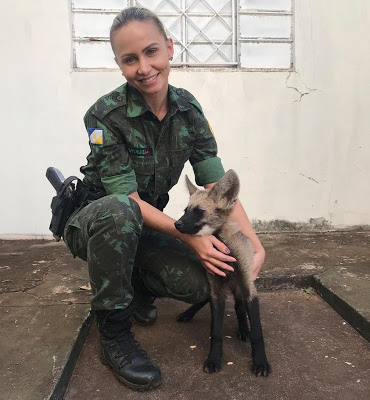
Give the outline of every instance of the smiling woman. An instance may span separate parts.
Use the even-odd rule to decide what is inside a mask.
[[[122,13],[114,20],[110,35],[112,47],[115,55],[115,59],[124,76],[129,84],[140,92],[155,115],[162,121],[167,111],[167,103],[168,79],[170,68],[169,60],[173,57],[173,44],[172,39],[167,38],[163,29],[158,29],[158,25],[160,21],[133,20],[133,21],[122,19]],[[146,16],[149,12],[145,10],[142,16]]]
[[[116,62],[127,82],[110,93],[100,98],[87,112],[84,119],[89,138],[90,151],[86,166],[81,167],[85,185],[100,198],[91,202],[87,202],[70,217],[64,232],[64,240],[73,254],[87,261],[92,289],[91,307],[96,312],[101,341],[101,358],[113,371],[118,380],[133,389],[144,390],[158,386],[161,382],[161,372],[133,338],[130,320],[143,325],[153,324],[156,320],[156,308],[153,304],[156,297],[170,297],[190,303],[199,303],[208,300],[209,290],[206,272],[224,277],[226,271],[234,271],[228,263],[236,261],[226,246],[213,235],[195,236],[179,232],[174,225],[175,220],[162,212],[169,199],[168,191],[177,183],[185,163],[189,160],[193,168],[197,184],[211,188],[224,174],[215,139],[199,103],[189,92],[169,85],[170,60],[173,55],[173,41],[168,38],[158,17],[150,11],[142,8],[127,8],[115,18],[110,33],[110,39]],[[254,232],[242,207],[237,204],[234,218],[238,221],[244,233],[251,238],[256,253],[255,276],[263,264],[264,251]],[[92,133],[99,132],[99,141]]]

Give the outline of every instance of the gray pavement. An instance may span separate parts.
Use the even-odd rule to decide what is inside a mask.
[[[161,366],[165,381],[160,389],[142,395],[151,399],[204,397],[207,392],[210,398],[244,398],[289,399],[304,398],[369,399],[369,344],[317,295],[309,295],[303,291],[279,291],[261,294],[261,299],[267,346],[273,366],[273,375],[266,380],[254,378],[249,371],[249,351],[234,338],[235,319],[230,316],[230,325],[225,327],[225,334],[232,336],[225,349],[236,361],[213,378],[202,373],[201,366],[208,347],[209,321],[208,310],[203,310],[191,325],[180,326],[173,320],[176,313],[184,310],[184,305],[168,300],[158,300],[160,316],[157,324],[150,328],[135,328],[138,336],[147,350]],[[0,372],[1,398],[16,400],[57,399],[62,397],[88,330],[89,292],[84,289],[88,281],[86,264],[70,255],[64,244],[42,240],[0,241],[0,322],[2,327]],[[266,262],[258,280],[259,291],[314,286],[323,297],[366,338],[369,333],[369,310],[370,232],[362,232],[339,232],[259,234],[267,253]],[[75,399],[87,396],[93,398],[135,398],[136,394],[117,384],[110,372],[97,362],[96,330],[93,326],[69,387],[67,399]],[[188,343],[196,344],[197,348],[189,352]],[[98,396],[109,388],[109,396]]]
[[[153,327],[135,327],[134,332],[145,350],[160,367],[163,375],[163,384],[158,388],[146,393],[134,392],[120,385],[108,368],[100,363],[99,356],[98,335],[94,326],[83,349],[65,398],[67,400],[76,400],[84,398],[92,400],[144,399],[157,400],[177,399],[182,400],[245,400],[314,400],[368,400],[370,396],[370,345],[329,306],[317,295],[295,290],[283,290],[260,294],[261,311],[267,354],[272,367],[272,374],[267,378],[254,376],[250,370],[251,357],[249,343],[240,342],[236,334],[237,324],[232,302],[228,300],[224,329],[224,358],[222,370],[217,374],[209,375],[203,372],[202,366],[209,349],[210,312],[203,308],[191,323],[179,323],[175,321],[176,315],[185,309],[184,304],[168,299],[158,301],[159,319]]]
[[[80,348],[87,333],[86,319],[89,313],[89,293],[78,288],[85,285],[88,278],[84,263],[71,257],[64,244],[46,241],[0,241],[0,319],[1,327],[0,346],[1,350],[0,371],[0,398],[10,400],[34,400],[49,399],[52,393],[63,393],[68,382],[73,365],[66,369],[66,365],[74,364],[78,356]]]

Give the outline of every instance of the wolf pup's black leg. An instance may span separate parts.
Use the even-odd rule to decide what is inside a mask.
[[[271,371],[266,355],[261,323],[260,318],[259,305],[259,301],[257,297],[254,297],[252,300],[247,302],[247,310],[249,318],[251,330],[250,333],[250,339],[252,351],[252,371],[257,375],[268,376]]]
[[[176,320],[179,322],[186,322],[191,321],[197,312],[206,305],[209,301],[209,299],[206,300],[195,304],[194,304],[191,306],[185,311],[177,316]]]
[[[207,359],[204,364],[204,371],[211,374],[212,373],[220,371],[221,367],[222,359],[222,339],[223,321],[225,306],[225,298],[223,297],[215,299],[211,297],[210,303],[211,305],[211,343],[210,352]]]
[[[249,331],[247,319],[247,313],[246,306],[244,305],[242,300],[240,299],[235,298],[235,311],[237,316],[238,324],[238,330],[239,336],[242,341],[247,341],[250,332]]]

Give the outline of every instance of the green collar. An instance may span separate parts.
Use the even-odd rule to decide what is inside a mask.
[[[127,109],[126,113],[127,117],[137,117],[144,114],[145,112],[150,111],[150,109],[145,100],[138,90],[127,84],[126,85],[126,99]],[[169,84],[168,93],[168,97],[169,101],[168,106],[168,112],[174,114],[177,110],[184,111],[191,109],[190,100],[183,89],[178,89],[170,85]]]

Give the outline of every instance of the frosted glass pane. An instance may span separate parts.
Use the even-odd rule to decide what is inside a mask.
[[[232,52],[232,45],[224,45],[221,47],[221,51],[215,51],[215,46],[211,45],[190,45],[189,48],[190,60],[192,54],[202,63],[218,63],[231,62]],[[194,60],[195,63],[195,57]]]
[[[175,40],[181,40],[182,38],[182,30],[183,28],[181,18],[176,17],[166,16],[167,17],[162,17],[160,18],[167,32],[167,34]]]
[[[109,37],[110,28],[114,18],[115,18],[115,15],[107,14],[80,14],[76,13],[74,16],[74,31],[75,37]]]
[[[241,43],[241,67],[246,68],[281,68],[286,69],[290,68],[291,47],[290,43]]]
[[[174,54],[173,58],[174,58],[173,62],[170,63],[178,63],[182,61],[182,59],[181,61],[182,56],[181,52],[183,48],[183,46],[174,44]]]
[[[147,8],[151,10],[155,10],[157,12],[161,12],[178,13],[178,8],[180,7],[181,9],[181,0],[174,0],[172,1],[172,5],[170,1],[155,0],[140,0],[135,2],[135,5]]]
[[[79,68],[118,68],[114,60],[114,56],[109,42],[93,42],[91,43],[75,43],[75,47],[76,65]]]
[[[232,2],[231,0],[186,0],[185,5],[186,8],[194,12],[202,10],[202,11],[207,10],[212,11],[210,10],[214,10],[219,13],[222,9],[223,12],[231,12]]]
[[[119,10],[124,8],[128,6],[128,1],[126,0],[72,0],[72,4],[74,8],[98,9],[117,9]]]
[[[240,8],[243,9],[262,10],[266,10],[277,11],[275,10],[284,11],[290,11],[291,9],[291,1],[293,0],[240,0]]]
[[[262,16],[240,15],[240,29],[241,37],[246,38],[290,38],[291,34],[291,16]]]
[[[188,41],[192,40],[198,36],[202,37],[202,33],[198,34],[200,29],[209,39],[214,41],[218,40],[222,41],[229,37],[232,31],[230,27],[231,23],[232,23],[231,18],[225,18],[227,24],[218,18],[202,17],[191,17],[188,22]],[[204,36],[201,40],[207,40]]]

